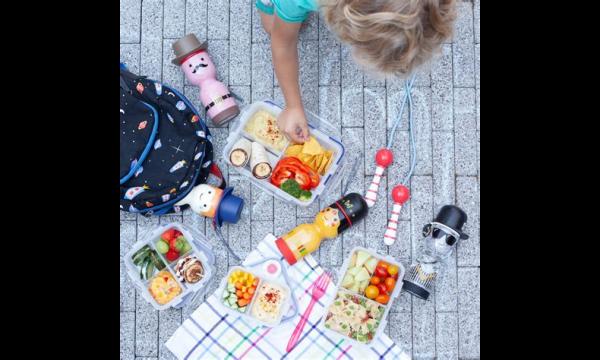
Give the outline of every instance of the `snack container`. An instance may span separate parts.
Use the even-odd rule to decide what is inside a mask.
[[[215,257],[210,247],[202,234],[196,231],[191,231],[180,224],[176,223],[171,223],[160,226],[146,235],[143,240],[136,242],[125,256],[124,259],[126,270],[134,285],[138,290],[141,296],[153,306],[157,310],[162,310],[173,307],[180,308],[190,301],[194,301],[206,291],[207,287],[215,272]],[[141,278],[139,269],[133,262],[132,257],[135,253],[146,245],[156,252],[161,260],[167,266],[161,271],[168,271],[178,283],[182,291],[175,297],[165,304],[159,304],[153,297],[148,289],[152,278],[145,280]],[[165,231],[172,228],[180,231],[191,246],[190,250],[172,262],[168,261],[163,254],[156,249],[155,245]],[[203,271],[203,275],[202,279],[195,283],[191,284],[179,281],[175,272],[177,261],[188,255],[196,257],[202,263]],[[159,272],[156,269],[154,275]]]
[[[289,287],[284,283],[261,271],[238,266],[233,266],[222,280],[220,285],[216,293],[219,305],[230,315],[236,317],[240,316],[246,319],[251,323],[253,323],[268,327],[275,327],[279,325],[284,317],[289,311],[291,306],[291,297],[293,295]],[[228,306],[223,303],[223,296],[226,290],[229,277],[235,270],[240,270],[251,274],[258,278],[259,280],[256,290],[250,302],[246,307],[246,311],[242,313]],[[276,320],[271,323],[260,320],[252,316],[252,309],[257,300],[260,287],[264,283],[268,283],[276,285],[284,289],[286,293],[286,296],[280,307],[280,312]]]
[[[387,318],[393,302],[398,296],[402,288],[405,269],[403,265],[388,255],[381,255],[373,250],[361,247],[354,247],[351,252],[349,257],[345,259],[338,277],[338,283],[334,295],[326,304],[324,309],[323,318],[319,326],[322,330],[335,336],[341,337],[351,342],[352,344],[360,346],[368,345],[377,339],[384,330],[387,324]],[[377,303],[385,308],[383,315],[373,337],[370,341],[363,343],[329,328],[325,327],[326,319],[330,308],[333,304],[336,298],[338,293],[342,293],[354,295],[368,300],[375,301],[367,298],[364,294],[358,293],[342,287],[343,278],[349,268],[353,254],[360,250],[365,251],[375,258],[379,261],[384,261],[398,267],[397,281],[386,305]]]
[[[268,100],[254,102],[244,108],[239,118],[232,125],[228,139],[223,151],[223,158],[241,174],[247,177],[257,186],[269,193],[289,203],[305,207],[310,205],[321,197],[345,176],[343,173],[347,163],[346,158],[346,150],[340,139],[332,135],[335,131],[334,126],[310,112],[306,111],[310,134],[316,138],[323,148],[333,151],[333,159],[326,173],[320,177],[320,182],[318,186],[311,190],[312,196],[308,201],[302,201],[292,196],[270,183],[270,176],[265,179],[258,179],[254,177],[248,163],[243,167],[235,167],[230,161],[230,153],[237,141],[241,138],[245,138],[251,141],[257,141],[253,135],[245,131],[245,126],[255,113],[262,110],[266,111],[276,118],[282,110],[280,106]],[[283,151],[278,151],[271,146],[265,145],[270,166],[274,169],[281,158],[285,157],[285,151],[292,143],[288,141]]]

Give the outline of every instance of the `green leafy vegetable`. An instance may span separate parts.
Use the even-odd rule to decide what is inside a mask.
[[[296,180],[292,179],[287,179],[279,186],[282,190],[294,197],[304,201],[310,200],[313,194],[309,191],[301,189],[300,185]]]

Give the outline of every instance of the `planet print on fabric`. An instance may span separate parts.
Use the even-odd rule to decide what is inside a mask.
[[[139,186],[130,188],[126,191],[124,199],[127,200],[132,200],[140,194],[149,189],[150,188],[146,185],[142,186]]]
[[[186,163],[186,161],[184,160],[180,160],[171,167],[169,171],[171,173],[173,173],[178,170],[184,167]]]
[[[179,188],[181,189],[185,187],[190,183],[188,182],[187,180],[183,182]]]
[[[211,161],[209,161],[205,162],[202,166],[203,168],[207,168],[211,163]]]
[[[157,95],[161,95],[162,93],[162,84],[157,82],[154,83],[156,92]]]
[[[172,194],[176,193],[177,189],[176,188],[172,188],[170,191],[171,195]]]
[[[171,115],[167,112],[167,116],[170,122],[173,123],[174,123],[174,120]]]
[[[120,113],[123,114],[125,114],[125,111],[122,109],[120,109]]]
[[[138,130],[143,130],[147,125],[147,121],[145,120],[141,122],[140,122],[138,126]]]
[[[138,161],[137,158],[135,159],[131,162],[130,169],[132,169],[136,166]]]
[[[170,194],[164,194],[166,195],[162,195],[162,200],[163,202],[167,202],[170,198]]]
[[[184,111],[186,108],[186,106],[184,102],[182,101],[178,101],[176,104],[176,108],[181,111]]]
[[[144,85],[143,87],[142,83],[138,82],[138,85],[137,83],[136,89],[140,94],[143,93],[144,89]]]
[[[154,145],[154,149],[158,149],[163,146],[162,145],[162,144],[160,139],[156,140],[156,141]]]
[[[201,152],[197,153],[194,157],[194,160],[197,160],[202,156],[203,152]]]
[[[140,166],[135,173],[135,175],[133,176],[138,177],[138,175],[142,173],[144,169],[143,170],[143,166]]]
[[[196,131],[197,136],[202,137],[200,138],[205,138],[206,135],[204,131],[200,130],[198,131]]]
[[[174,97],[176,97],[174,93],[167,91],[167,93],[166,91],[167,95]]]
[[[147,201],[145,203],[146,207],[147,207],[149,208],[154,206],[155,205],[151,202]]]
[[[199,117],[197,115],[193,115],[191,119],[191,122],[194,123],[199,121]]]

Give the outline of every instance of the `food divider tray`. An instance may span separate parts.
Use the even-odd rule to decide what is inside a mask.
[[[354,247],[350,253],[349,257],[345,259],[338,277],[338,283],[334,295],[326,305],[324,309],[323,319],[320,323],[319,327],[326,332],[342,337],[346,339],[355,345],[367,345],[376,340],[385,328],[387,323],[387,317],[393,302],[399,295],[402,288],[405,271],[404,266],[389,255],[380,255],[374,250],[361,247]],[[355,295],[359,297],[373,301],[376,301],[369,299],[364,295],[342,287],[343,278],[350,266],[350,264],[353,254],[360,250],[365,251],[375,258],[379,261],[383,261],[398,266],[399,270],[398,275],[394,289],[390,295],[389,300],[387,304],[378,304],[386,308],[377,328],[376,332],[371,341],[364,343],[356,340],[338,332],[325,327],[325,322],[330,308],[339,292]]]
[[[176,223],[171,223],[160,226],[152,231],[140,241],[136,242],[124,258],[125,265],[129,276],[143,298],[147,301],[157,310],[161,310],[173,307],[177,308],[181,307],[191,299],[201,295],[206,289],[215,271],[215,258],[213,253],[204,236],[200,233],[196,231],[192,232],[180,224]],[[157,253],[166,266],[163,271],[169,271],[182,289],[181,293],[167,303],[162,305],[156,302],[148,290],[151,278],[147,280],[141,279],[138,268],[133,262],[132,256],[146,244]],[[172,228],[179,230],[191,246],[191,250],[181,256],[173,262],[169,262],[164,255],[157,251],[155,245],[165,231]],[[194,284],[182,283],[177,278],[175,271],[175,266],[180,259],[189,255],[196,256],[202,264],[204,272],[204,276],[201,280]],[[154,277],[159,271],[155,270]]]
[[[235,167],[230,161],[230,152],[237,141],[242,137],[255,142],[255,138],[244,130],[247,123],[255,113],[262,110],[266,111],[276,118],[283,109],[271,101],[265,100],[253,103],[243,109],[239,119],[235,121],[223,151],[223,157],[227,163],[233,167],[241,174],[249,178],[252,182],[265,191],[287,202],[305,207],[310,205],[321,197],[332,187],[341,180],[343,170],[346,165],[346,150],[340,139],[331,136],[335,131],[332,125],[310,112],[306,111],[310,134],[316,138],[323,148],[333,151],[333,159],[326,173],[320,177],[320,183],[316,188],[311,189],[312,195],[308,201],[302,201],[292,196],[270,183],[270,177],[265,179],[258,179],[254,177],[250,168],[250,161],[243,167]],[[289,140],[283,151],[280,152],[269,146],[265,146],[270,164],[273,170],[280,159],[285,156],[285,150],[292,144]]]

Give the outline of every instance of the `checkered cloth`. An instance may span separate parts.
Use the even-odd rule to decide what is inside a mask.
[[[285,265],[291,282],[290,286],[298,300],[299,312],[295,318],[274,328],[269,328],[254,324],[244,318],[227,314],[218,303],[221,294],[213,294],[180,326],[166,343],[167,348],[179,359],[285,359],[354,359],[358,360],[375,359],[411,359],[388,336],[382,333],[373,343],[367,346],[353,344],[340,335],[323,330],[321,324],[324,308],[335,294],[335,283],[330,283],[326,293],[315,305],[298,343],[290,353],[286,353],[286,346],[301,316],[311,300],[312,285],[323,270],[310,254],[293,266]],[[244,264],[252,263],[264,258],[281,256],[274,243],[276,238],[270,233],[245,260]]]

